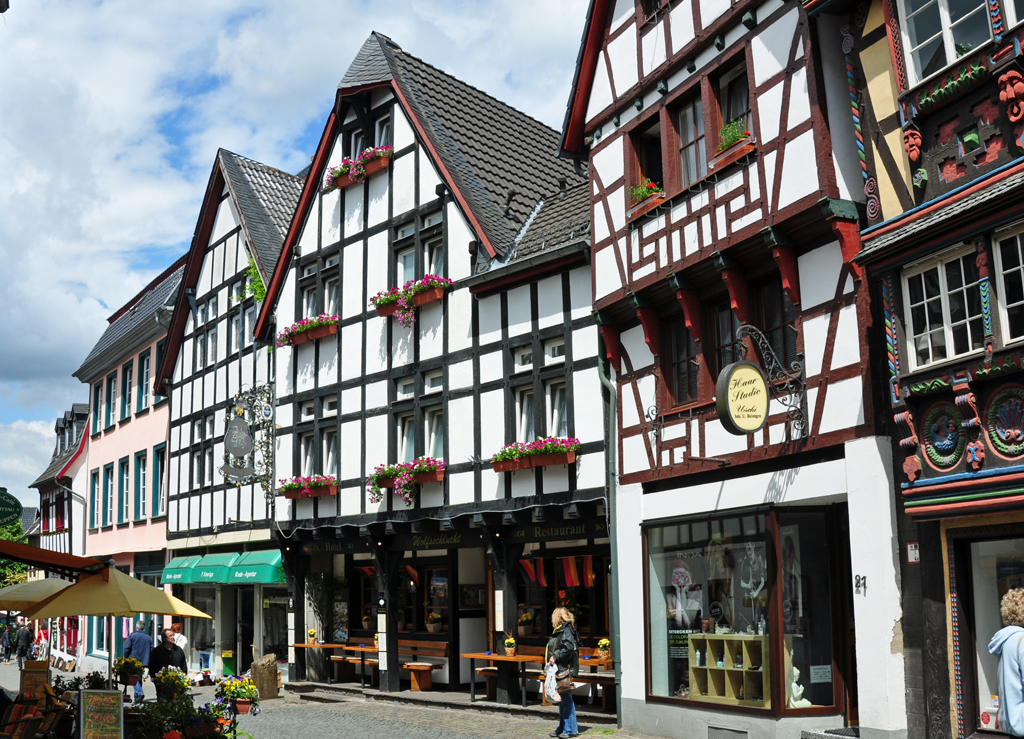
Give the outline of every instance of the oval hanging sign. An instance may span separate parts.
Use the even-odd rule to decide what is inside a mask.
[[[0,528],[8,526],[20,520],[23,512],[23,507],[21,502],[16,498],[8,493],[6,488],[0,487]]]
[[[728,365],[719,376],[716,386],[716,404],[721,422],[726,431],[735,435],[744,435],[753,433],[763,428],[768,418],[769,406],[769,396],[767,382],[759,366],[749,361],[742,361]]]

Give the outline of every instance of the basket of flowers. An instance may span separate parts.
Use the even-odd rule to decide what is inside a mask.
[[[507,634],[504,640],[504,649],[506,656],[512,657],[516,655],[516,641],[511,635]]]
[[[231,704],[233,713],[240,714],[248,714],[253,708],[258,708],[259,700],[259,692],[251,678],[229,677],[219,684],[215,696]]]
[[[137,684],[142,677],[144,669],[141,661],[131,657],[122,657],[115,660],[113,671],[118,677],[121,684],[133,686]]]
[[[610,640],[606,638],[603,638],[598,641],[597,648],[597,652],[598,656],[606,659],[610,657]]]
[[[151,676],[156,687],[158,696],[173,701],[187,694],[191,686],[188,676],[181,670],[171,667],[165,667],[155,674]]]

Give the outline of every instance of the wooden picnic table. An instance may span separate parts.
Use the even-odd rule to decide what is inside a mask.
[[[326,673],[327,679],[327,684],[331,685],[331,673],[333,669],[331,665],[332,650],[337,649],[343,649],[348,646],[347,644],[333,643],[325,643],[321,644],[317,643],[312,644],[306,643],[298,643],[291,645],[295,648],[322,649],[329,650],[326,656],[327,669]]]
[[[521,695],[521,706],[526,707],[526,663],[543,661],[543,657],[538,655],[518,654],[509,657],[503,653],[494,653],[480,652],[463,654],[459,656],[470,660],[471,688],[471,702],[475,702],[475,692],[476,680],[475,661],[478,660],[511,663],[519,663]]]
[[[378,647],[372,645],[368,646],[364,644],[358,645],[342,645],[341,649],[346,652],[358,652],[360,655],[360,663],[361,667],[360,676],[360,682],[361,688],[365,687],[365,677],[366,655],[368,652],[373,653],[378,653]]]

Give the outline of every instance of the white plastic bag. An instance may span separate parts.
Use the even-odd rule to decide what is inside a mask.
[[[547,667],[544,688],[545,695],[548,701],[553,703],[557,703],[561,701],[561,697],[557,690],[556,681],[557,666],[549,664]]]

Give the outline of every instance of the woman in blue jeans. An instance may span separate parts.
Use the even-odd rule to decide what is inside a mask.
[[[553,637],[547,645],[546,654],[549,664],[555,665],[560,672],[568,668],[573,678],[579,674],[579,636],[575,626],[573,614],[565,607],[555,608],[552,614]],[[560,694],[561,700],[559,704],[559,721],[557,729],[548,736],[561,739],[578,736],[578,728],[574,703],[571,690]]]

